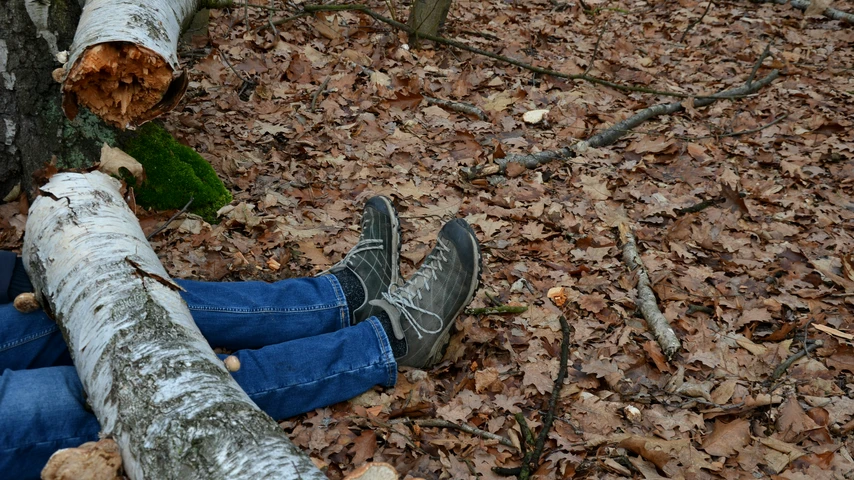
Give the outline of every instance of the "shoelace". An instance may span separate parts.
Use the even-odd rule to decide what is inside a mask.
[[[400,311],[402,316],[412,325],[419,339],[423,338],[422,332],[426,334],[435,334],[442,331],[444,324],[443,319],[437,314],[414,304],[415,297],[422,299],[422,288],[429,292],[431,288],[431,280],[437,280],[437,271],[442,271],[444,263],[448,262],[446,255],[452,249],[439,238],[437,245],[428,262],[416,271],[408,283],[415,284],[419,278],[423,278],[423,285],[410,290],[405,288],[390,288],[388,292],[383,292],[381,297]],[[411,310],[425,314],[438,320],[438,327],[432,330],[425,327],[417,320]]]
[[[357,254],[372,250],[382,250],[384,247],[384,241],[381,239],[362,239],[348,252],[342,260],[328,269],[318,274],[319,275],[329,274],[335,267],[342,266],[352,266],[351,262]]]

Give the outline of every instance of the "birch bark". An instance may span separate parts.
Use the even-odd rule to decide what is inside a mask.
[[[99,172],[85,174],[63,173],[53,176],[31,207],[23,249],[25,264],[45,309],[53,314],[63,332],[90,403],[102,426],[102,435],[115,438],[122,453],[124,468],[131,479],[238,479],[277,478],[326,479],[306,455],[293,446],[275,422],[257,408],[235,382],[212,351],[193,322],[190,313],[146,239],[136,219],[120,195],[117,181]]]

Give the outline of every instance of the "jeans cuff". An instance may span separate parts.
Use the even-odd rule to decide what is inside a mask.
[[[337,303],[343,307],[340,309],[341,315],[341,328],[346,328],[351,326],[350,320],[351,315],[345,294],[337,278],[335,275],[329,274],[325,274],[316,278],[326,279],[330,284],[333,290]]]
[[[397,364],[392,351],[390,343],[385,331],[380,322],[376,317],[371,317],[364,322],[369,323],[375,333],[381,353],[382,360],[386,367],[387,373],[387,380],[381,385],[384,387],[394,387],[397,379]]]

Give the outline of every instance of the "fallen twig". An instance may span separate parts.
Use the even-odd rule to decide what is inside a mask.
[[[519,412],[515,416],[520,426],[523,437],[521,441],[523,457],[522,466],[515,468],[493,467],[494,472],[505,476],[516,475],[519,480],[527,480],[538,468],[548,434],[556,417],[555,412],[562,387],[567,374],[567,369],[570,339],[570,330],[565,316],[561,315],[559,319],[562,333],[561,352],[559,369],[549,401],[549,408],[544,418],[540,432],[534,442],[523,414]],[[533,444],[534,449],[527,453],[525,444]]]
[[[658,307],[657,302],[648,273],[639,254],[636,240],[628,225],[622,222],[619,226],[620,239],[623,246],[623,259],[629,269],[638,272],[638,281],[637,285],[638,297],[638,306],[651,332],[658,342],[664,354],[670,360],[681,348],[681,344],[671,326]]]
[[[705,10],[699,19],[695,21],[690,23],[686,28],[679,40],[678,43],[683,43],[687,35],[693,27],[702,22],[702,21],[709,11],[714,2],[709,0],[707,6]]]
[[[558,159],[575,157],[577,153],[582,153],[589,148],[595,148],[610,145],[646,121],[657,116],[675,113],[685,109],[681,101],[656,105],[642,110],[595,135],[570,147],[524,155],[511,153],[500,159],[496,159],[493,164],[485,164],[461,169],[461,175],[467,180],[498,174],[503,174],[508,163],[515,162],[529,169],[535,168],[542,164]],[[720,99],[735,98],[754,93],[770,83],[778,77],[779,71],[774,69],[765,77],[748,85],[744,85],[731,89],[722,91],[710,97],[694,99],[694,107],[704,107]]]
[[[594,63],[598,53],[601,41],[606,31],[608,26],[607,20],[605,24],[602,28],[597,38],[591,58],[588,65],[583,73],[585,75],[587,75],[594,65]]]
[[[518,449],[510,439],[466,424],[459,424],[445,420],[432,418],[419,419],[401,418],[388,422],[389,426],[398,423],[411,424],[415,424],[422,427],[429,427],[448,428],[461,431],[483,438],[497,441],[501,444],[516,450]]]
[[[527,306],[498,305],[500,306],[467,309],[465,313],[469,315],[485,315],[494,314],[517,313],[522,313],[528,310]]]
[[[325,90],[331,78],[327,76],[320,86],[313,94],[311,98],[310,111],[311,113],[315,113],[317,101],[319,97]]]
[[[181,210],[172,215],[166,222],[150,234],[146,236],[146,240],[149,240],[157,234],[164,230],[167,226],[179,216],[187,211],[193,202],[195,198],[191,196],[188,202],[183,206]]]
[[[447,100],[437,98],[424,95],[422,96],[427,102],[429,104],[437,105],[448,108],[455,111],[468,114],[473,115],[480,119],[485,121],[489,119],[487,116],[482,110],[475,106],[467,103]]]
[[[854,24],[854,14],[842,11],[828,6],[822,13],[822,15],[829,18],[846,22],[850,24]],[[750,0],[754,3],[774,3],[783,5],[789,3],[794,7],[800,10],[807,10],[811,3],[809,0]]]
[[[794,362],[807,355],[810,351],[814,350],[823,345],[822,340],[817,340],[814,342],[806,345],[805,348],[790,356],[779,365],[774,371],[769,379],[764,382],[767,385],[771,384],[782,376]]]
[[[701,136],[676,136],[681,139],[694,141],[714,138],[717,139],[729,137],[734,137],[751,134],[768,128],[780,122],[788,117],[788,114],[784,114],[768,123],[755,128],[732,132]]]

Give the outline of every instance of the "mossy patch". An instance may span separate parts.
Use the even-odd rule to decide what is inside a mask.
[[[124,142],[123,149],[143,165],[146,177],[142,185],[134,187],[136,200],[139,205],[160,210],[181,209],[192,196],[193,201],[190,211],[201,216],[210,223],[216,223],[216,212],[223,206],[231,202],[232,197],[208,162],[193,149],[176,141],[169,132],[153,122],[146,124]],[[132,178],[128,183],[133,184]]]

